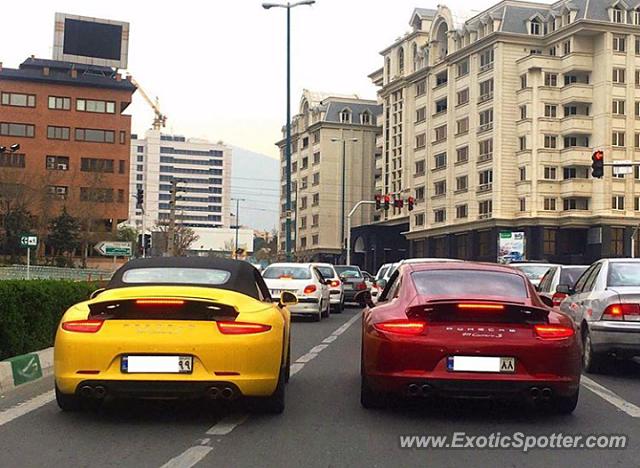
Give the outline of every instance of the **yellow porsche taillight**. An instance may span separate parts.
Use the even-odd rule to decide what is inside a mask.
[[[261,333],[269,331],[272,327],[268,325],[253,323],[240,322],[226,321],[217,321],[218,330],[223,334],[230,335],[235,335],[250,334]]]
[[[94,333],[98,332],[101,328],[104,322],[103,320],[76,320],[62,323],[62,329],[66,331],[74,332],[87,333]]]

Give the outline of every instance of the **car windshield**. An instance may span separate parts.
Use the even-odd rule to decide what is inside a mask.
[[[585,266],[583,267],[579,267],[563,268],[560,275],[559,284],[563,284],[573,286],[581,275],[589,267]]]
[[[335,277],[335,273],[331,267],[327,267],[319,266],[317,268],[325,279],[330,279]]]
[[[459,297],[472,297],[480,298],[488,296],[496,296],[518,298],[524,298],[528,297],[526,285],[522,278],[516,274],[478,270],[431,270],[411,273],[411,277],[419,294],[429,296],[442,296],[454,298]]]
[[[514,265],[514,267],[520,270],[531,280],[540,280],[550,268],[548,265],[543,266],[541,265]]]
[[[346,278],[361,278],[363,277],[361,272],[357,267],[345,266],[336,266],[335,269],[338,273],[340,275],[345,277]]]
[[[640,287],[640,263],[628,262],[630,263],[620,263],[616,262],[610,264],[608,274],[607,285],[612,287],[619,286],[633,286]]]
[[[155,267],[153,268],[137,268],[126,271],[122,277],[122,282],[130,284],[188,284],[223,285],[228,281],[231,275],[229,271],[215,269],[193,268]]]
[[[290,266],[270,266],[264,271],[263,276],[266,279],[297,279],[295,280],[311,279],[311,274],[310,269],[306,267]]]

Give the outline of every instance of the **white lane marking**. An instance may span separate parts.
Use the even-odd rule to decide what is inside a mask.
[[[581,381],[582,385],[616,407],[634,418],[640,418],[640,407],[637,406],[625,400],[612,391],[596,382],[588,377],[582,376]]]
[[[175,457],[164,464],[161,468],[189,468],[195,465],[203,459],[214,448],[201,445],[197,446],[191,447],[176,457]]]
[[[54,400],[55,396],[54,390],[52,390],[20,403],[15,406],[0,412],[0,426],[1,426],[11,421],[24,415],[41,407]]]
[[[339,336],[343,333],[354,323],[361,317],[361,313],[359,313],[355,315],[347,322],[332,333],[333,336]]]
[[[291,363],[290,375],[292,376],[299,372],[304,366],[304,364],[302,363],[293,363],[292,365]]]
[[[322,344],[316,346],[309,351],[309,353],[318,353],[327,348],[329,346],[326,344]]]
[[[331,335],[329,337],[325,338],[322,342],[322,343],[326,343],[329,344],[336,340],[338,337],[339,336]]]
[[[316,353],[309,352],[307,353],[296,360],[296,363],[307,363],[313,359],[319,354]]]
[[[206,433],[208,435],[214,435],[218,436],[222,435],[226,435],[233,431],[235,428],[243,423],[247,420],[248,416],[247,414],[236,414],[225,417],[221,420],[215,425],[210,428]]]

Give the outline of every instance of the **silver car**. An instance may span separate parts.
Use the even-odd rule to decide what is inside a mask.
[[[569,295],[560,305],[560,310],[573,318],[581,334],[583,346],[583,358],[585,371],[593,373],[605,370],[612,356],[623,358],[628,358],[640,355],[640,259],[603,259],[591,265],[580,277],[573,288],[568,285],[558,285],[557,291]]]

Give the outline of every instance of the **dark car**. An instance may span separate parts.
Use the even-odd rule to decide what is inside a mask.
[[[358,266],[337,265],[334,267],[344,285],[344,299],[345,303],[351,303],[356,302],[355,295],[360,292],[368,289],[364,275]]]

